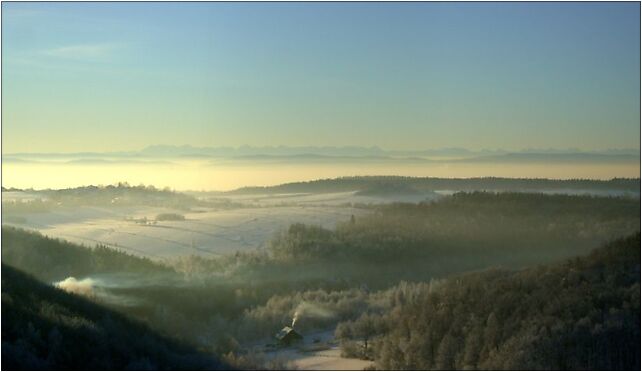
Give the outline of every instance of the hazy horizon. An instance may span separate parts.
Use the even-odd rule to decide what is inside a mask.
[[[247,186],[272,186],[285,183],[331,178],[357,176],[399,176],[455,178],[496,177],[517,178],[584,179],[606,180],[616,178],[639,178],[640,163],[591,164],[573,163],[549,164],[540,162],[530,163],[453,163],[448,161],[431,163],[386,162],[372,163],[347,162],[343,163],[329,162],[325,163],[280,161],[263,163],[251,162],[242,162],[230,164],[179,159],[161,163],[130,162],[82,163],[51,162],[35,163],[3,163],[3,187],[14,187],[24,189],[56,189],[94,185],[105,185],[127,182],[132,185],[152,185],[159,188],[169,187],[179,191],[227,191]]]
[[[633,370],[640,368],[640,16],[641,2],[63,2],[6,2],[1,2],[2,64],[2,369],[13,370]]]
[[[354,176],[391,176],[462,178],[485,177],[574,179],[578,178],[604,180],[615,178],[638,178],[640,172],[639,149],[616,149],[588,152],[577,149],[527,149],[520,151],[508,151],[499,149],[474,151],[460,148],[450,148],[400,151],[373,147],[326,147],[322,146],[302,147],[277,146],[273,147],[204,147],[156,145],[146,147],[137,151],[43,154],[3,154],[3,186],[7,188],[35,189],[60,188],[115,184],[119,182],[167,187],[181,191],[227,191],[247,186],[273,186],[285,183]]]

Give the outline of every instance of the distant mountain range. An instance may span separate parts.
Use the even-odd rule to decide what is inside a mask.
[[[631,163],[640,161],[640,149],[611,149],[599,151],[590,151],[575,149],[526,149],[519,151],[509,151],[500,149],[470,150],[462,148],[444,148],[421,150],[385,150],[378,147],[367,147],[347,146],[343,147],[285,146],[273,146],[254,147],[250,146],[232,147],[209,147],[153,145],[139,151],[121,152],[43,153],[26,153],[4,154],[2,160],[9,163],[28,162],[43,160],[54,160],[67,163],[103,164],[116,162],[149,162],[154,159],[156,161],[174,159],[208,159],[238,162],[251,161],[288,162],[414,162],[476,162],[513,163],[527,162],[614,163]]]
[[[254,147],[250,146],[232,147],[195,147],[187,145],[183,146],[155,145],[141,150],[139,154],[147,156],[197,156],[212,157],[271,156],[309,156],[313,155],[343,157],[420,157],[424,158],[437,157],[465,158],[496,155],[504,155],[513,153],[526,154],[584,154],[607,155],[632,155],[640,157],[640,149],[611,149],[600,151],[585,151],[578,149],[526,149],[519,151],[510,151],[499,149],[471,150],[457,147],[418,150],[385,150],[377,146],[369,147],[346,146],[340,147],[324,146],[320,147],[312,146],[298,146],[294,147],[286,146],[270,146]]]
[[[510,153],[506,154],[486,156],[482,156],[458,160],[462,162],[489,163],[550,163],[554,162],[559,163],[623,163],[640,162],[639,154],[635,155],[627,154],[613,154],[591,153]]]

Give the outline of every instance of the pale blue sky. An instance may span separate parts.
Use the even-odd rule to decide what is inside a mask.
[[[640,3],[12,3],[2,2],[3,152],[61,152],[135,150],[152,144],[190,144],[200,146],[279,145],[376,145],[391,149],[415,149],[447,147],[522,149],[528,147],[601,149],[610,148],[639,148],[640,124]]]

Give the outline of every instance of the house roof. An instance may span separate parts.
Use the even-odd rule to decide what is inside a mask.
[[[295,336],[301,337],[294,329],[288,326],[285,326],[283,329],[276,334],[276,338],[281,339],[282,339],[288,335],[291,334]]]

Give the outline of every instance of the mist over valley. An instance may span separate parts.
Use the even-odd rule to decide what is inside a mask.
[[[103,1],[85,2],[4,1],[2,5],[1,230],[1,370],[383,370],[641,370],[641,301],[640,2],[322,2]]]

